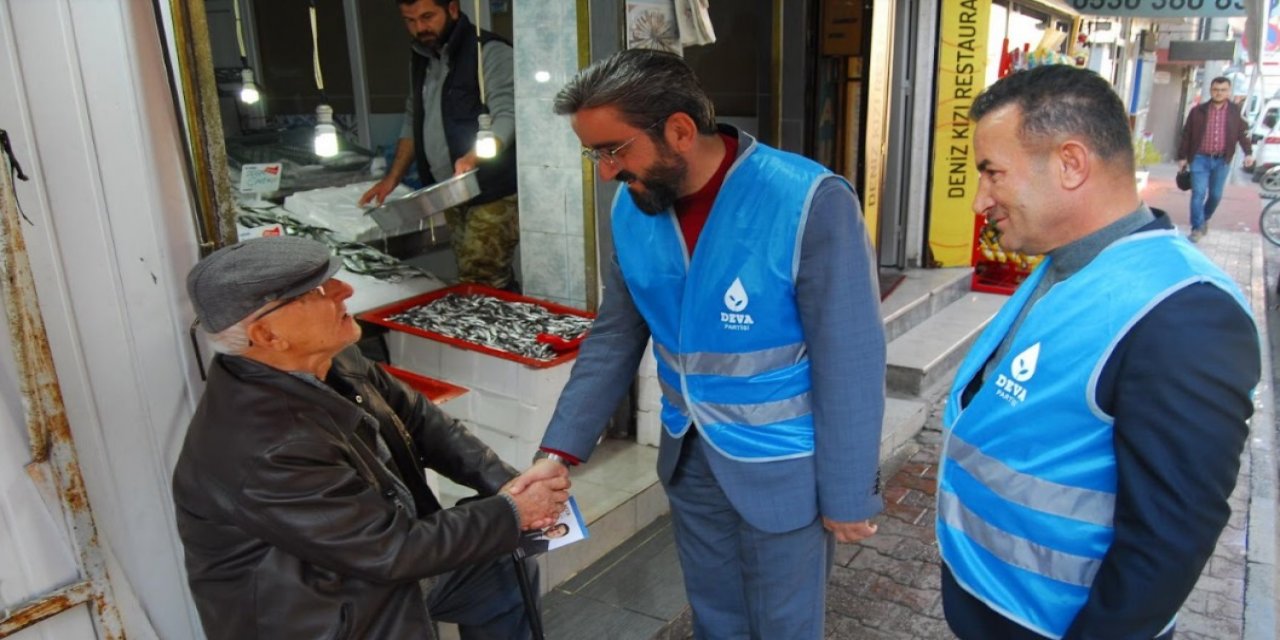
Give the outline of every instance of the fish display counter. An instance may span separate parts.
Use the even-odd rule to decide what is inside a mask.
[[[334,276],[351,285],[354,290],[352,295],[347,301],[348,312],[355,315],[401,300],[445,288],[447,284],[429,273],[425,273],[417,277],[395,280],[387,280],[349,271],[345,267]]]
[[[347,302],[348,310],[354,314],[445,287],[446,283],[429,271],[407,264],[369,244],[343,239],[326,227],[300,220],[278,205],[263,202],[263,206],[242,206],[236,217],[240,239],[273,235],[297,235],[311,238],[327,244],[333,253],[342,258],[343,268],[334,276],[353,286],[353,295]]]
[[[527,465],[538,446],[589,326],[595,317],[588,312],[478,285],[454,285],[363,313],[358,317],[364,322],[384,327],[389,359],[394,366],[465,387],[471,392],[450,402],[446,411],[463,421],[507,462],[520,469]]]
[[[595,316],[588,312],[479,285],[448,285],[431,273],[401,261],[368,244],[346,241],[326,227],[299,220],[280,206],[243,207],[238,218],[242,238],[282,234],[306,236],[325,243],[344,263],[337,276],[355,289],[346,307],[366,328],[366,338],[384,343],[388,371],[414,388],[434,390],[436,383],[457,391],[441,401],[445,412],[461,420],[508,463],[523,469],[537,449],[583,339]]]

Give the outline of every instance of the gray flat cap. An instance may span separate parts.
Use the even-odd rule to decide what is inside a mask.
[[[317,241],[300,237],[280,236],[251,239],[219,249],[196,264],[187,276],[187,289],[199,322],[206,332],[217,333],[229,328],[269,302],[294,297],[317,287],[332,277],[342,266],[341,259],[331,254],[327,246]]]

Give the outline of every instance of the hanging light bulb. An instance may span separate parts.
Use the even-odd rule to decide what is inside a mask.
[[[338,145],[337,131],[333,123],[333,110],[328,104],[320,104],[316,110],[317,124],[315,130],[314,149],[317,156],[326,158],[336,156],[339,150]]]
[[[234,23],[240,59],[242,66],[241,76],[243,81],[240,93],[240,99],[244,104],[251,105],[256,104],[260,99],[260,93],[256,84],[253,70],[248,64],[239,4],[241,0],[232,0],[234,15]]]
[[[497,156],[497,139],[491,130],[492,124],[492,117],[488,114],[479,114],[479,128],[476,135],[475,150],[477,158],[488,159]]]
[[[492,116],[487,113],[483,113],[478,116],[479,127],[477,132],[474,150],[478,159],[491,159],[497,155],[498,147],[498,141],[492,130]],[[486,104],[486,93],[484,75],[484,63],[483,40],[479,20],[475,21],[477,49],[477,82],[481,107],[484,108]],[[480,16],[480,0],[475,0],[475,16]]]
[[[242,82],[242,87],[240,93],[240,99],[243,103],[251,105],[257,103],[260,98],[260,94],[254,78],[254,71],[250,68],[245,68],[241,70]]]
[[[313,49],[313,69],[317,87],[321,97],[321,102],[316,109],[316,122],[314,144],[314,150],[317,157],[326,158],[336,156],[339,151],[337,132],[333,122],[333,111],[326,101],[318,44],[317,17],[316,0],[310,0],[309,14]]]

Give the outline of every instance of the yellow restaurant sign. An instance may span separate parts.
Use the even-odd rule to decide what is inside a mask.
[[[985,83],[988,28],[991,0],[949,0],[942,3],[939,36],[938,72],[934,114],[934,131],[929,239],[934,260],[944,266],[965,266],[971,264],[974,222],[971,206],[976,191],[978,175],[973,160],[973,127],[968,118],[969,107]]]
[[[866,145],[863,154],[864,176],[862,198],[863,212],[869,235],[874,245],[879,246],[879,227],[888,136],[888,120],[891,107],[890,100],[890,53],[892,49],[892,18],[896,10],[896,0],[876,0],[870,32],[869,62],[866,83],[867,102],[864,123]]]

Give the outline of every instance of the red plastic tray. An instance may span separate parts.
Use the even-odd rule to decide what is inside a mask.
[[[986,260],[983,264],[975,266],[975,270],[971,277],[971,290],[978,292],[1012,295],[1028,274],[1020,269],[1005,264]]]
[[[986,219],[984,215],[974,214],[974,232],[971,263],[974,269],[971,279],[971,291],[1009,295],[1013,293],[1030,272],[1008,263],[989,260],[982,254],[980,238]]]
[[[459,284],[403,300],[360,314],[359,319],[398,331],[448,344],[460,348],[479,352],[520,363],[533,368],[549,368],[571,360],[576,357],[580,340],[561,344],[552,344],[559,355],[549,361],[537,360],[467,341],[392,321],[387,318],[408,309],[426,304],[450,294],[469,295],[484,295],[508,301],[532,303],[541,306],[554,313],[569,314],[594,320],[594,314],[581,310],[481,285]]]
[[[428,377],[406,370],[383,363],[378,363],[384,370],[408,385],[438,405],[468,393],[468,389],[440,380]]]

